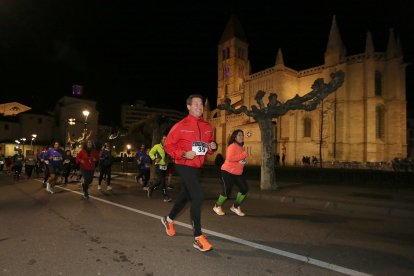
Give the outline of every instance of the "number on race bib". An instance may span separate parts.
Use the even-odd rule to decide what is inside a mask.
[[[196,154],[197,155],[206,155],[206,154],[208,150],[208,145],[205,143],[201,141],[196,141],[192,143],[192,152],[193,150]]]

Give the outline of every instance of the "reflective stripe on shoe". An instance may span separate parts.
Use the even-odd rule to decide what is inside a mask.
[[[176,233],[174,227],[174,222],[168,222],[167,217],[163,217],[162,216],[161,221],[165,228],[166,232],[168,236],[174,236]]]
[[[212,246],[207,240],[205,235],[201,235],[197,237],[196,237],[193,243],[193,247],[203,252],[205,252],[211,250],[212,250],[213,247]]]

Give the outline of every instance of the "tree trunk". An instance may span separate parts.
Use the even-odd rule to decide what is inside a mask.
[[[320,129],[319,136],[320,134],[319,151],[319,160],[320,168],[322,168],[323,167],[322,162],[323,162],[322,158],[322,154],[323,138],[324,119],[324,103],[323,99],[321,103],[320,120]]]
[[[273,126],[271,118],[261,118],[258,122],[261,132],[261,141],[262,139],[261,148],[261,154],[262,152],[261,161],[261,180],[260,184],[261,190],[276,190],[278,187],[276,183],[275,168],[275,163],[273,151]]]

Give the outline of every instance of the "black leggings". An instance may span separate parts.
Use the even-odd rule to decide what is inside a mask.
[[[100,172],[98,182],[100,186],[103,179],[104,175],[106,175],[106,180],[107,186],[110,186],[111,182],[111,166],[102,166],[99,168]]]
[[[221,170],[222,179],[223,183],[223,188],[224,196],[228,198],[230,197],[234,184],[239,187],[240,192],[242,195],[246,195],[248,191],[248,186],[246,181],[243,175],[235,175],[223,170]]]
[[[94,174],[94,170],[81,170],[82,175],[84,179],[82,187],[83,187],[83,191],[85,195],[88,195],[88,191],[89,187],[93,180]]]
[[[194,236],[196,237],[202,235],[201,228],[201,206],[204,199],[203,191],[201,185],[199,181],[200,169],[195,168],[183,165],[176,164],[175,169],[181,177],[183,181],[183,185],[174,205],[169,214],[169,218],[174,219],[178,214],[185,206],[190,199],[191,203],[190,214],[193,226]]]

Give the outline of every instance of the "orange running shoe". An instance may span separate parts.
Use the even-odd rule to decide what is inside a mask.
[[[174,227],[174,222],[168,222],[167,217],[163,217],[162,216],[161,221],[165,228],[166,232],[168,236],[174,236],[176,233]]]
[[[207,251],[212,250],[213,247],[212,246],[207,240],[205,235],[201,235],[197,237],[196,236],[193,243],[193,247],[203,252]]]

